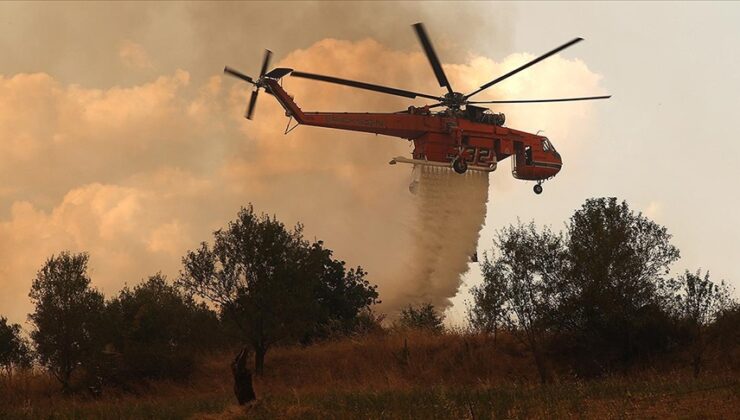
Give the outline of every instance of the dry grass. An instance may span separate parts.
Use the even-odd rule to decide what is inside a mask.
[[[415,332],[406,332],[335,341],[307,347],[276,348],[268,354],[265,376],[254,381],[259,401],[246,408],[236,406],[231,391],[229,364],[232,354],[215,355],[203,360],[189,383],[158,382],[140,385],[128,392],[110,390],[99,400],[81,395],[62,397],[55,382],[41,373],[20,375],[0,385],[0,418],[384,418],[734,418],[740,411],[740,381],[736,373],[715,370],[695,381],[687,372],[660,373],[649,371],[591,381],[579,381],[561,374],[555,385],[538,386],[536,372],[526,354],[511,338],[501,336],[495,344],[490,337],[461,334],[432,335]]]
[[[340,389],[347,391],[412,389],[419,385],[471,386],[490,385],[512,382],[530,382],[536,375],[524,351],[509,339],[499,338],[497,343],[483,335],[461,335],[455,334],[437,335],[411,331],[410,332],[343,340],[301,348],[291,348],[277,349],[270,357],[266,374],[259,383],[262,392],[283,394],[289,391],[299,389],[305,392],[321,392],[327,389]]]

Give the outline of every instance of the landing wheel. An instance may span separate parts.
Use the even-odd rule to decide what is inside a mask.
[[[540,194],[543,192],[543,188],[540,184],[536,184],[533,188],[534,192],[539,195]]]
[[[457,174],[462,174],[466,172],[468,167],[466,162],[463,158],[459,157],[458,157],[453,161],[452,166],[455,172],[459,173]]]

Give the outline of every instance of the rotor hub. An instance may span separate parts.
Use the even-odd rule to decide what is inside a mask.
[[[464,94],[459,92],[452,92],[444,95],[442,103],[447,106],[451,108],[458,109],[465,104],[466,100]]]

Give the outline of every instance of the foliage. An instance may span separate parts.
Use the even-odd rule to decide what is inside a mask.
[[[677,278],[674,285],[678,293],[674,294],[673,309],[677,317],[688,322],[695,328],[706,327],[715,320],[724,311],[730,309],[733,303],[729,286],[723,281],[718,284],[711,281],[709,271],[702,276],[701,270],[691,274],[688,270]]]
[[[198,304],[189,296],[167,283],[166,278],[159,273],[133,288],[124,288],[117,297],[109,302],[107,307],[112,348],[107,354],[116,355],[117,380],[156,378],[186,378],[192,371],[195,356],[198,351],[211,349],[224,343],[219,334],[220,326],[216,314],[203,304]]]
[[[554,233],[546,228],[539,232],[534,224],[509,226],[498,233],[494,242],[499,252],[490,257],[486,254],[482,267],[484,280],[482,285],[473,288],[474,306],[471,310],[472,319],[485,326],[496,326],[503,323],[532,351],[542,383],[552,379],[545,358],[545,345],[548,335],[554,327],[552,318],[559,299],[558,291],[555,287],[563,270],[563,258],[564,248],[562,236]]]
[[[332,319],[342,323],[353,321],[361,309],[377,302],[377,291],[365,279],[365,273],[360,267],[347,271],[344,263],[333,260],[331,251],[324,248],[320,241],[310,244],[303,238],[301,224],[290,230],[278,220],[265,214],[257,215],[251,205],[239,212],[236,220],[229,223],[227,229],[215,231],[213,248],[203,243],[199,249],[187,253],[183,260],[184,267],[179,283],[187,290],[219,305],[222,314],[234,322],[255,352],[255,371],[259,374],[263,373],[264,357],[269,348],[280,341],[304,339],[316,333],[318,327]]]
[[[687,270],[684,274],[678,277],[672,285],[677,291],[673,298],[672,307],[675,315],[689,338],[691,345],[691,360],[694,376],[698,376],[703,366],[705,352],[711,338],[708,333],[708,326],[722,314],[729,311],[734,303],[731,297],[731,289],[723,282],[717,284],[711,281],[709,273],[702,275],[700,270],[693,274]]]
[[[506,321],[507,311],[505,307],[507,297],[505,284],[503,282],[503,277],[493,272],[494,264],[486,264],[485,259],[481,268],[485,281],[479,285],[473,286],[470,290],[472,297],[472,303],[467,303],[467,318],[470,325],[475,331],[489,334],[493,334],[495,338],[500,328],[506,325]]]
[[[307,280],[313,284],[313,298],[318,306],[318,312],[313,331],[305,339],[324,338],[327,330],[344,335],[355,331],[359,328],[365,328],[360,323],[368,320],[361,317],[362,313],[367,314],[371,306],[380,302],[378,298],[377,287],[370,284],[366,277],[367,273],[360,267],[352,268],[348,270],[345,262],[333,259],[331,250],[325,248],[322,241],[317,241],[309,246],[305,260],[302,264],[304,271],[315,278]]]
[[[72,374],[79,366],[91,363],[97,359],[102,350],[102,317],[104,310],[104,298],[100,293],[90,287],[90,280],[87,274],[88,254],[75,254],[63,252],[56,256],[50,257],[36,275],[29,295],[36,308],[29,317],[35,328],[31,334],[39,360],[61,383],[64,390],[68,390]]]
[[[527,344],[541,369],[542,380],[547,378],[544,355],[550,353],[569,360],[577,373],[589,375],[626,367],[639,360],[644,360],[670,348],[676,341],[677,333],[668,310],[674,291],[666,277],[670,266],[679,256],[678,250],[672,245],[666,228],[630,210],[626,202],[618,203],[615,198],[588,199],[570,219],[565,237],[546,228],[539,230],[533,224],[510,226],[500,231],[494,242],[495,249],[490,259],[487,254],[482,267],[485,282],[472,289],[473,302],[468,315],[472,325],[479,330],[491,332],[504,324]]]
[[[30,367],[32,360],[31,350],[28,344],[21,334],[21,328],[19,324],[9,324],[6,317],[0,317],[0,368],[5,369],[9,374],[13,369],[20,368],[25,368]]]
[[[718,355],[718,359],[722,362],[725,369],[733,369],[740,372],[740,347],[736,344],[740,343],[740,305],[737,301],[733,301],[728,308],[724,309],[717,315],[715,321],[708,327],[709,336],[713,338],[713,342],[716,346]]]
[[[398,323],[402,327],[429,331],[435,333],[440,333],[444,332],[444,315],[437,311],[431,303],[425,303],[417,306],[409,305],[402,309]]]
[[[362,309],[357,315],[351,333],[358,335],[378,334],[384,332],[383,323],[387,315],[375,312],[370,306]]]
[[[558,310],[560,324],[565,334],[566,347],[562,351],[572,355],[582,373],[597,373],[619,367],[624,368],[637,360],[646,358],[669,347],[672,341],[671,321],[666,310],[666,297],[671,294],[664,277],[669,272],[670,264],[679,258],[679,251],[670,242],[671,237],[666,228],[630,210],[626,202],[618,203],[615,198],[590,199],[571,217],[567,234],[567,271],[558,286],[562,295],[562,302]]]

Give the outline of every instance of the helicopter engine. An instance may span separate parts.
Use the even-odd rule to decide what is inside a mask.
[[[483,113],[481,118],[481,122],[498,126],[503,126],[505,122],[505,115],[502,113]]]
[[[499,126],[503,126],[505,122],[505,115],[502,113],[496,113],[492,112],[488,109],[472,105],[467,105],[464,113],[467,119],[477,122]]]

